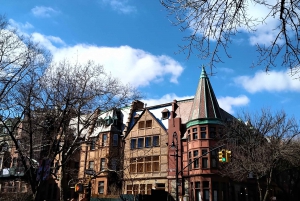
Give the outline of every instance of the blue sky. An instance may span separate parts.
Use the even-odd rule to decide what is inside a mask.
[[[144,101],[149,105],[187,98],[194,96],[201,71],[201,66],[206,65],[207,61],[198,59],[194,54],[188,60],[185,53],[177,53],[179,49],[178,45],[185,44],[181,39],[189,33],[182,33],[179,28],[172,25],[169,20],[165,8],[160,5],[159,0],[57,0],[29,0],[25,1],[13,0],[1,0],[0,14],[5,14],[12,25],[17,27],[24,34],[31,35],[33,39],[52,53],[54,61],[65,59],[83,62],[91,60],[103,65],[105,69],[121,79],[125,83],[130,83],[138,88],[145,96]],[[236,116],[241,110],[252,111],[257,111],[263,108],[269,108],[273,110],[284,110],[291,116],[295,116],[299,122],[300,117],[298,113],[300,105],[299,97],[300,89],[300,81],[288,75],[288,71],[278,66],[267,73],[263,72],[263,67],[249,68],[256,58],[254,42],[263,43],[269,38],[273,38],[271,28],[277,23],[271,21],[268,26],[259,27],[257,34],[253,35],[243,32],[234,38],[229,50],[232,58],[223,57],[224,63],[217,64],[214,70],[215,75],[209,77],[221,107]],[[259,16],[261,11],[257,8],[254,14]],[[208,74],[211,69],[207,68]]]

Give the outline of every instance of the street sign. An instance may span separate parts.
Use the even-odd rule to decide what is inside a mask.
[[[95,175],[96,174],[95,170],[91,169],[86,169],[85,172],[85,174],[90,175]]]

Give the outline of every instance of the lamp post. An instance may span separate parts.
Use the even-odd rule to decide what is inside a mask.
[[[175,131],[173,134],[173,138],[172,143],[170,147],[170,148],[175,149],[175,158],[176,162],[175,160],[176,166],[175,172],[176,176],[175,174],[176,180],[176,186],[175,184],[176,192],[176,201],[179,201],[179,195],[178,190],[179,180],[178,176],[179,172],[178,163],[178,156],[179,158],[178,151],[178,141],[177,134]],[[176,145],[175,142],[175,138],[176,140]]]

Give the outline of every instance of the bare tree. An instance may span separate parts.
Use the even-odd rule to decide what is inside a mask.
[[[24,155],[28,155],[30,159],[47,159],[51,165],[58,162],[56,168],[61,168],[60,178],[61,194],[61,200],[67,200],[68,183],[67,176],[70,171],[68,163],[75,153],[79,151],[80,145],[84,139],[86,129],[95,123],[95,115],[99,110],[104,111],[115,107],[119,107],[139,97],[139,93],[133,88],[128,85],[124,85],[118,80],[105,72],[103,66],[97,65],[90,61],[84,65],[72,63],[65,61],[49,66],[45,72],[41,77],[36,77],[33,72],[31,82],[27,82],[19,88],[18,106],[21,110],[24,118],[22,130],[22,138],[23,150]],[[32,173],[31,182],[36,201],[43,196],[43,188],[44,180],[40,179],[36,182],[36,177]]]
[[[17,83],[24,79],[28,73],[35,68],[40,67],[46,63],[47,56],[44,51],[31,41],[30,38],[18,34],[17,30],[10,28],[9,24],[7,20],[4,16],[0,15],[0,103],[10,101],[12,101],[8,99],[8,93],[13,90]],[[5,109],[2,106],[1,109]]]
[[[299,0],[294,1],[278,0],[280,1],[266,0],[236,0],[238,1],[225,0],[160,0],[162,5],[166,7],[172,17],[172,21],[174,25],[179,26],[182,31],[188,32],[188,36],[183,39],[187,43],[181,47],[183,51],[188,51],[188,58],[195,49],[200,59],[204,59],[209,58],[211,68],[215,66],[215,63],[222,62],[221,53],[224,52],[230,59],[231,55],[228,51],[229,45],[237,34],[243,30],[248,33],[255,34],[260,26],[270,26],[275,22],[275,26],[271,31],[273,36],[270,41],[266,38],[266,44],[256,44],[258,59],[253,65],[264,65],[266,72],[272,67],[276,66],[276,61],[281,60],[280,66],[284,66],[290,69],[293,75],[299,72],[300,55],[299,46],[299,29],[300,19]],[[257,17],[250,13],[249,8],[254,7],[266,10],[261,17]]]
[[[68,163],[80,149],[85,129],[91,126],[94,122],[94,114],[100,111],[106,111],[116,107],[120,107],[141,96],[136,89],[122,83],[104,70],[103,66],[98,65],[91,62],[84,64],[73,63],[66,61],[49,65],[48,55],[29,39],[18,34],[17,30],[9,29],[9,25],[4,17],[0,17],[0,123],[8,132],[25,170],[25,175],[31,187],[31,191],[35,200],[41,200],[45,195],[43,189],[46,179],[50,173],[49,166],[53,167],[56,163],[56,169],[60,168],[61,195],[61,199],[67,200],[67,183],[66,176],[69,172]],[[13,124],[7,124],[9,119],[14,119]],[[70,121],[75,117],[76,121]]]
[[[299,127],[295,119],[286,117],[288,116],[282,111],[274,114],[269,110],[261,110],[261,112],[253,115],[246,113],[239,119],[235,120],[228,125],[225,131],[222,142],[227,143],[227,149],[232,150],[232,161],[229,163],[222,166],[221,173],[226,176],[239,181],[247,180],[249,176],[256,179],[260,201],[265,201],[268,199],[270,188],[272,184],[274,176],[274,172],[279,169],[283,161],[287,161],[294,167],[300,167],[300,158],[297,153],[299,152],[299,146],[294,146],[294,141],[300,132]]]
[[[10,137],[9,141],[12,141],[14,147],[19,151],[20,148],[16,134],[21,120],[21,116],[24,115],[24,111],[20,110],[21,108],[19,104],[18,93],[24,83],[31,81],[32,75],[42,75],[45,68],[49,61],[49,57],[46,52],[39,48],[38,45],[33,43],[30,38],[19,34],[17,30],[12,28],[5,17],[1,15],[0,18],[0,114],[1,118],[0,119],[1,127],[6,130],[6,134]],[[19,156],[23,162],[23,166],[28,161],[26,157],[29,157],[21,153],[20,151]],[[32,167],[25,170],[27,175],[31,175],[33,171]]]

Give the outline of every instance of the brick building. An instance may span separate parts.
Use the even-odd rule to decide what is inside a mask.
[[[200,201],[218,201],[239,200],[241,189],[246,189],[244,185],[233,183],[218,175],[218,141],[216,137],[223,132],[223,127],[227,121],[231,121],[234,117],[219,107],[214,91],[204,68],[203,67],[194,98],[149,106],[139,101],[134,101],[131,106],[114,112],[112,111],[101,114],[96,118],[103,120],[113,119],[113,121],[104,125],[96,126],[85,140],[90,141],[82,147],[79,177],[83,179],[89,178],[85,175],[84,170],[91,169],[98,173],[96,178],[92,181],[92,197],[104,197],[115,194],[130,194],[161,195],[160,199],[167,200],[176,200],[176,194],[179,200]],[[116,173],[116,179],[110,179],[109,173]],[[122,181],[121,185],[117,180]]]

